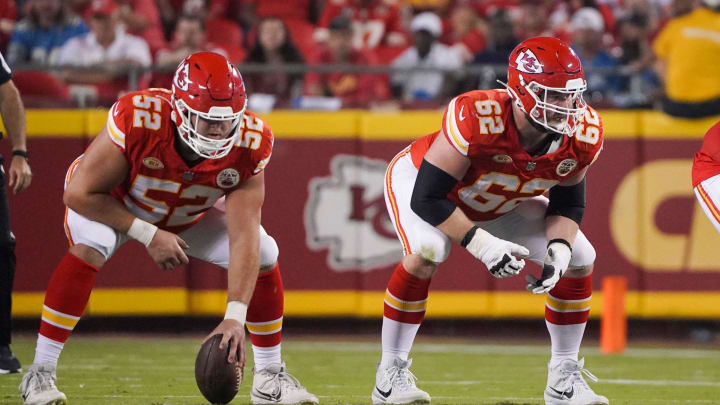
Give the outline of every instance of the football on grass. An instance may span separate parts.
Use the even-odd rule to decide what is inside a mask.
[[[212,404],[227,404],[236,396],[243,377],[243,371],[238,362],[230,363],[227,361],[229,354],[230,344],[223,351],[219,347],[222,338],[222,334],[216,334],[202,344],[195,362],[195,375],[197,384],[199,389],[205,398]]]

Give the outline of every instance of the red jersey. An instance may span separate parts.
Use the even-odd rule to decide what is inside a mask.
[[[284,20],[293,19],[309,22],[309,12],[312,7],[311,0],[247,0],[247,3],[255,4],[255,12],[258,17],[262,18],[273,17],[277,17]]]
[[[130,165],[128,176],[111,194],[123,203],[134,215],[163,229],[176,233],[188,228],[201,219],[204,214],[217,200],[236,188],[243,182],[263,170],[270,158],[274,139],[270,129],[257,115],[246,111],[241,126],[241,135],[228,155],[218,159],[206,159],[191,167],[181,158],[174,146],[178,135],[176,125],[172,118],[169,90],[154,88],[129,93],[120,98],[109,110],[107,127],[110,138],[118,148],[122,150]]]
[[[351,18],[354,32],[353,45],[359,48],[375,48],[387,41],[387,36],[391,33],[401,34],[404,38],[405,34],[403,27],[401,11],[397,0],[373,0],[369,1],[357,0],[330,0],[325,6],[318,24],[319,27],[327,28],[334,17],[345,15]]]
[[[334,72],[325,73],[319,72],[310,72],[305,77],[304,83],[306,88],[316,85],[321,85],[327,96],[341,98],[344,107],[366,107],[368,103],[374,100],[384,100],[389,97],[390,91],[387,85],[387,78],[377,74],[367,73],[356,73]],[[353,49],[346,62],[353,65],[378,65],[373,51]],[[329,48],[325,47],[320,49],[314,60],[315,64],[319,65],[340,63]]]
[[[512,100],[505,89],[471,91],[460,95],[453,99],[445,111],[442,128],[448,142],[471,161],[469,170],[448,195],[448,199],[454,202],[472,221],[488,221],[506,214],[523,201],[542,194],[555,185],[589,165],[598,157],[603,145],[603,135],[601,119],[597,112],[589,106],[583,121],[573,137],[564,136],[551,147],[548,153],[535,157],[530,156],[520,144],[517,131],[512,116]],[[426,152],[440,131],[416,140],[411,146],[411,155],[415,166],[419,167]]]
[[[708,130],[704,137],[703,143],[701,149],[696,153],[693,161],[692,174],[692,183],[694,188],[701,182],[720,173],[720,121]]]

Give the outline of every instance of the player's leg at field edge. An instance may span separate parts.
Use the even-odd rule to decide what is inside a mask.
[[[84,312],[98,272],[107,260],[100,252],[84,244],[75,244],[69,248],[68,252],[62,259],[51,277],[46,292],[34,364],[45,364],[50,363],[56,365],[61,351],[70,334]]]

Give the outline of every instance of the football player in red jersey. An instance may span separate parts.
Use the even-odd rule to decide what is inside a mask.
[[[386,174],[385,195],[389,213],[406,255],[391,276],[385,295],[382,334],[382,359],[378,366],[372,398],[374,404],[391,403],[430,402],[430,396],[416,386],[408,357],[415,336],[425,314],[430,280],[438,267],[448,256],[452,242],[458,243],[484,264],[493,276],[499,278],[518,275],[527,259],[544,266],[540,278],[527,275],[527,289],[536,294],[546,294],[545,318],[551,339],[551,357],[544,396],[546,405],[608,404],[607,398],[594,393],[582,377],[582,373],[594,378],[577,358],[590,307],[591,279],[595,250],[579,228],[585,205],[585,173],[603,148],[602,122],[596,111],[585,104],[582,97],[586,84],[580,61],[568,45],[555,38],[539,37],[525,40],[514,49],[509,58],[508,81],[505,89],[469,91],[454,98],[445,111],[441,130],[419,139],[397,155],[390,163]]]
[[[259,223],[264,196],[264,169],[272,153],[273,136],[269,127],[256,115],[246,110],[247,98],[241,75],[224,56],[202,51],[186,57],[175,72],[172,89],[148,89],[130,93],[120,98],[109,111],[107,125],[68,170],[64,198],[66,209],[65,229],[71,246],[51,277],[45,298],[34,361],[21,382],[20,389],[25,405],[66,404],[66,396],[57,389],[55,372],[60,352],[85,308],[98,271],[124,242],[132,238],[145,245],[149,254],[161,269],[171,269],[188,262],[188,255],[225,267],[228,271],[227,309],[223,320],[208,336],[223,334],[220,347],[230,347],[229,361],[244,365],[245,325],[250,332],[255,362],[251,399],[253,403],[317,403],[317,399],[287,373],[280,355],[283,306],[283,290],[277,262],[278,247]]]
[[[704,138],[701,149],[695,155],[692,170],[692,182],[695,194],[701,207],[718,232],[720,232],[720,121],[708,130]]]

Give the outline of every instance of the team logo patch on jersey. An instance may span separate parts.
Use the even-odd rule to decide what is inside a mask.
[[[492,157],[493,161],[497,163],[505,164],[507,163],[511,163],[513,160],[510,156],[502,154],[497,154]]]
[[[543,66],[538,60],[538,59],[530,49],[526,49],[518,55],[515,61],[518,70],[525,73],[536,74],[543,73]]]
[[[153,157],[145,157],[143,160],[143,165],[148,168],[150,169],[157,170],[162,169],[165,167],[163,163],[157,158]]]
[[[578,163],[576,160],[572,159],[565,159],[559,163],[557,167],[556,172],[559,176],[565,176],[572,172],[576,167],[577,167]]]
[[[235,186],[239,183],[240,177],[238,171],[232,168],[228,168],[223,170],[217,175],[216,180],[217,185],[222,188],[231,188]]]

